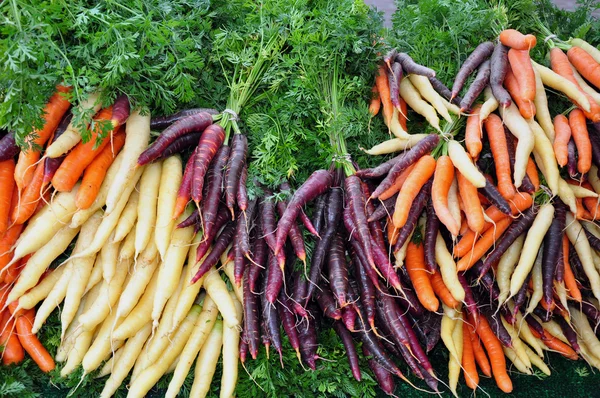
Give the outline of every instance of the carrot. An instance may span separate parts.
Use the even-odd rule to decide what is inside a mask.
[[[34,171],[33,167],[40,157],[40,152],[42,147],[48,140],[60,122],[63,116],[71,105],[64,94],[69,92],[72,89],[62,86],[57,86],[57,92],[51,97],[44,110],[44,127],[40,130],[36,130],[30,135],[26,141],[26,145],[32,146],[19,154],[19,158],[15,170],[15,181],[20,192],[32,181]]]
[[[554,46],[550,51],[550,62],[553,71],[564,78],[568,80],[575,85],[578,90],[584,97],[588,99],[590,107],[589,111],[584,110],[584,115],[595,123],[600,121],[600,105],[588,94],[583,91],[575,78],[571,64],[566,54],[560,49]],[[578,103],[576,104],[581,107],[583,105]]]
[[[23,224],[17,224],[9,228],[4,236],[0,241],[0,274],[4,267],[12,260],[13,254],[13,246],[19,237],[23,228]]]
[[[378,70],[375,82],[377,90],[382,103],[384,120],[384,121],[388,127],[391,124],[393,113],[394,108],[391,100],[390,89],[386,70],[385,66],[381,65]]]
[[[393,216],[393,223],[396,228],[401,228],[406,223],[411,207],[411,205],[423,186],[431,177],[434,173],[436,166],[436,161],[431,155],[425,155],[416,163],[414,169],[407,178],[402,187],[397,198],[395,209]]]
[[[93,204],[97,196],[108,169],[112,164],[117,155],[125,143],[126,134],[121,130],[113,136],[112,144],[104,148],[85,170],[83,176],[81,186],[76,196],[76,204],[79,209],[87,209]]]
[[[480,233],[484,226],[485,221],[483,216],[483,212],[476,188],[459,172],[457,172],[457,178],[460,196],[464,207],[463,209],[467,219],[467,223],[470,229],[475,232]]]
[[[14,320],[9,311],[5,310],[0,316],[0,346],[2,346],[1,355],[3,364],[6,365],[15,364],[21,362],[24,358],[24,352],[17,336],[14,332]]]
[[[392,197],[399,192],[403,185],[406,180],[414,168],[415,165],[411,165],[401,173],[396,179],[393,184],[382,193],[378,198],[379,200],[383,201]]]
[[[567,56],[569,60],[581,75],[588,81],[598,88],[600,88],[600,64],[587,52],[583,49],[573,45],[567,52]]]
[[[435,271],[430,277],[430,282],[433,290],[437,297],[447,306],[451,308],[457,309],[460,304],[453,296],[445,284],[440,273]]]
[[[590,139],[586,124],[586,117],[583,111],[579,109],[574,109],[569,115],[569,124],[571,131],[577,150],[578,157],[577,168],[580,173],[584,174],[588,172],[591,167],[592,159],[592,148]]]
[[[27,262],[32,255],[33,254],[29,254],[21,259],[20,261],[9,266],[5,272],[4,279],[4,283],[12,285],[16,280],[20,274],[21,271],[25,266]]]
[[[564,273],[564,280],[565,286],[571,298],[578,302],[581,302],[582,298],[581,292],[578,285],[569,262],[569,242],[568,238],[565,233],[563,237],[563,251]]]
[[[411,242],[409,242],[406,255],[405,263],[407,271],[419,300],[424,307],[430,311],[436,312],[439,307],[439,302],[435,294],[425,266],[424,248],[422,244],[418,246]]]
[[[15,185],[14,178],[15,163],[13,159],[9,159],[4,161],[0,162],[0,238],[2,238],[8,229],[9,223],[9,218],[11,207],[11,202]]]
[[[511,172],[510,160],[507,141],[502,121],[496,114],[490,114],[484,122],[488,138],[494,161],[498,183],[498,189],[505,199],[510,200],[515,196],[516,192],[512,181]]]
[[[372,95],[371,100],[369,106],[369,112],[370,112],[372,116],[376,116],[379,112],[381,107],[381,100],[378,89],[377,90],[377,85],[372,86]]]
[[[72,150],[65,158],[52,179],[52,184],[58,192],[70,191],[79,179],[83,172],[102,151],[107,145],[112,144],[113,138],[116,132],[113,130],[99,143],[100,138],[99,135],[101,132],[98,123],[91,133],[91,137],[89,141],[85,143],[82,142],[78,144]],[[96,122],[108,120],[111,124],[112,106],[102,110],[95,118]]]
[[[391,245],[395,245],[399,237],[399,229],[395,227],[391,218],[392,217],[388,217],[387,224],[387,233],[388,241]]]
[[[32,216],[43,193],[44,187],[43,182],[45,163],[40,161],[36,167],[32,180],[25,188],[22,192],[19,203],[13,210],[11,214],[11,221],[15,224],[23,224]]]
[[[461,258],[457,263],[457,269],[460,271],[464,271],[468,269],[477,261],[482,258],[485,253],[493,246],[497,239],[508,227],[513,220],[509,218],[505,218],[496,223],[495,228],[489,228],[475,244],[472,249]]]
[[[462,325],[463,329],[463,353],[461,362],[463,367],[465,380],[468,387],[474,390],[477,388],[479,381],[479,376],[477,372],[475,361],[475,355],[473,349],[473,344],[471,339],[469,327],[467,323],[463,321]]]
[[[489,361],[485,352],[481,344],[480,338],[477,334],[473,324],[469,322],[464,322],[468,329],[474,356],[477,364],[484,375],[491,378],[492,370]]]
[[[535,336],[541,339],[544,344],[550,349],[559,353],[565,357],[572,360],[576,360],[579,358],[577,354],[570,346],[551,334],[545,329],[543,335],[539,335],[534,329],[530,327],[530,328]]]
[[[508,51],[508,59],[513,71],[519,71],[514,76],[520,88],[520,96],[526,101],[532,102],[535,98],[536,92],[536,85],[535,76],[528,49],[526,50],[519,50],[512,48]]]
[[[435,212],[438,217],[454,237],[458,236],[459,230],[459,226],[451,213],[448,206],[448,193],[454,179],[454,166],[451,160],[448,156],[444,155],[439,157],[437,161],[434,176],[431,195]]]
[[[517,79],[515,75],[509,67],[505,79],[504,84],[518,108],[521,115],[522,116],[527,119],[530,119],[534,117],[536,113],[536,109],[533,101],[525,99],[522,95],[521,90],[522,90]]]
[[[500,32],[499,39],[502,44],[517,50],[529,50],[536,46],[537,40],[535,36],[531,34],[524,35],[520,32],[514,29],[507,29]]]
[[[513,387],[506,370],[506,362],[503,350],[499,340],[493,332],[486,318],[485,317],[481,317],[479,322],[475,326],[478,335],[484,345],[489,356],[492,370],[495,379],[498,386],[503,392],[510,393]],[[469,316],[471,323],[473,317]]]
[[[399,97],[400,109],[398,113],[398,120],[400,124],[404,131],[408,131],[407,128],[407,124],[408,106],[405,100],[401,97]]]
[[[561,167],[565,166],[568,162],[568,144],[571,137],[571,129],[569,123],[569,119],[565,115],[559,114],[554,119],[554,124],[555,136],[553,146],[557,162]]]
[[[467,119],[466,123],[465,136],[465,144],[468,151],[471,157],[476,159],[479,155],[482,149],[481,132],[481,124],[479,115],[481,108],[481,104],[478,104],[473,107],[470,115]]]
[[[538,172],[537,167],[533,160],[530,157],[527,164],[526,173],[534,187],[536,191],[539,189],[540,185],[540,181]]]
[[[30,309],[22,316],[16,319],[16,327],[19,339],[24,348],[31,357],[37,364],[42,371],[47,373],[55,368],[55,363],[51,356],[35,335],[31,331],[35,316],[35,309]]]

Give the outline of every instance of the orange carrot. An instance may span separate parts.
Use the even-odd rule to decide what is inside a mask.
[[[399,97],[400,109],[398,113],[398,117],[400,125],[401,125],[404,130],[404,131],[408,131],[407,126],[408,105],[407,104],[405,100],[401,97]]]
[[[22,316],[17,318],[16,322],[16,326],[19,340],[23,347],[43,372],[49,372],[55,368],[55,364],[52,357],[38,339],[31,331],[35,316],[35,309],[30,309]]]
[[[434,292],[439,299],[447,306],[451,308],[457,308],[460,304],[452,295],[445,284],[439,272],[434,272],[430,277],[430,281]]]
[[[477,333],[479,336],[489,356],[493,374],[499,388],[505,393],[509,393],[513,390],[512,382],[506,371],[506,359],[500,342],[493,332],[486,318],[484,317],[480,317],[480,321],[475,325]]]
[[[554,121],[555,137],[553,145],[554,151],[556,156],[557,162],[561,167],[565,166],[568,162],[568,144],[571,137],[571,130],[568,118],[564,115],[560,114],[554,117]]]
[[[473,325],[465,322],[468,330],[475,359],[479,368],[485,376],[490,377],[492,376],[492,370],[489,361],[485,352],[481,344],[479,337],[476,332]]]
[[[15,186],[14,177],[15,163],[13,159],[8,159],[8,160],[0,162],[0,238],[5,234],[9,224],[9,218],[11,203],[13,192]]]
[[[576,206],[577,210],[576,217],[579,220],[592,220],[592,215],[588,212],[586,208],[584,207],[582,198],[576,198]]]
[[[10,292],[11,286],[5,283],[0,282],[0,309],[4,308],[6,303],[6,299],[8,296]],[[0,314],[0,318],[1,320],[1,316]]]
[[[470,335],[469,328],[466,322],[463,322],[463,346],[462,361],[461,361],[464,373],[465,380],[468,387],[474,390],[477,388],[479,381],[479,376],[476,368],[474,351]]]
[[[418,160],[413,169],[405,181],[397,197],[395,209],[393,216],[393,223],[396,228],[401,228],[406,222],[412,203],[424,185],[433,176],[436,166],[436,161],[431,155],[426,155]]]
[[[527,119],[531,119],[535,116],[536,110],[535,106],[532,100],[529,100],[523,97],[521,93],[522,89],[516,77],[510,69],[508,69],[504,82],[504,86],[508,91],[516,104],[522,116]]]
[[[15,364],[21,362],[24,358],[24,352],[17,336],[14,332],[14,320],[8,310],[4,310],[0,315],[0,344],[3,348],[1,351],[2,361],[4,365]]]
[[[394,227],[391,217],[388,217],[387,224],[387,234],[388,240],[390,243],[390,245],[395,245],[399,237],[399,229]]]
[[[372,95],[369,107],[369,112],[370,112],[372,116],[376,116],[379,112],[381,107],[381,99],[376,85],[374,85],[372,89]]]
[[[500,42],[504,45],[512,48],[518,50],[529,50],[534,47],[535,47],[537,40],[535,36],[531,34],[524,35],[520,32],[514,29],[506,29],[500,33],[499,38]]]
[[[457,236],[459,232],[459,226],[453,217],[448,207],[448,192],[453,181],[454,177],[454,166],[449,156],[444,155],[439,157],[437,161],[432,187],[432,191],[431,195],[434,209],[441,223],[445,225],[448,230],[453,236]]]
[[[35,130],[26,140],[26,145],[32,146],[19,154],[19,158],[15,170],[15,181],[19,190],[23,189],[29,184],[33,177],[35,163],[39,160],[41,149],[48,140],[60,122],[63,116],[70,107],[70,103],[64,94],[70,92],[70,88],[58,85],[56,93],[52,95],[44,110],[44,124],[42,130]]]
[[[411,280],[416,294],[421,304],[430,311],[434,312],[438,310],[439,306],[439,301],[434,293],[430,279],[425,267],[425,257],[423,245],[417,245],[409,241],[406,254],[405,263],[406,269]]]
[[[576,280],[569,262],[569,253],[570,247],[568,238],[565,234],[563,237],[563,252],[564,274],[564,279],[565,287],[570,297],[574,300],[578,302],[582,302],[582,295]]]
[[[481,259],[486,252],[493,246],[496,241],[512,222],[512,219],[507,217],[499,221],[494,228],[490,228],[484,232],[480,239],[475,244],[472,249],[461,258],[460,259],[457,264],[457,269],[460,271],[464,271],[468,269],[480,259]]]
[[[583,174],[587,173],[591,167],[592,159],[592,149],[589,135],[586,124],[586,117],[583,111],[579,109],[574,109],[569,115],[569,124],[574,142],[577,149],[578,160],[577,167],[578,171]]]
[[[44,186],[43,185],[44,170],[45,166],[44,162],[39,162],[35,169],[33,178],[23,191],[18,206],[13,209],[11,216],[11,221],[16,224],[23,224],[32,216],[43,193]]]
[[[470,231],[468,224],[468,222],[465,217],[462,217],[462,221],[461,226],[459,232],[460,235],[462,236],[466,234]],[[462,205],[462,201],[460,201],[460,205],[461,209],[462,210],[464,206]]]
[[[7,264],[11,261],[13,254],[12,248],[19,236],[23,228],[23,223],[18,225],[14,225],[8,229],[4,237],[0,241],[0,275],[5,274],[2,271]]]
[[[474,185],[459,172],[457,170],[457,178],[460,196],[463,204],[465,213],[469,227],[473,232],[481,233],[485,223],[483,212],[479,199],[477,189]]]
[[[534,162],[531,158],[529,158],[526,170],[526,173],[529,178],[534,186],[534,187],[536,191],[539,189],[540,185],[540,181],[538,172],[537,167]]]
[[[572,46],[567,52],[568,59],[571,63],[584,78],[595,86],[600,89],[600,64],[588,53],[580,47]]]
[[[479,113],[481,109],[481,104],[476,104],[472,109],[471,114],[467,117],[465,133],[465,144],[468,151],[471,157],[475,159],[478,157],[482,149],[481,133],[481,125],[480,120]]]
[[[82,182],[76,196],[76,204],[79,209],[88,209],[94,202],[97,196],[108,169],[113,162],[120,150],[124,145],[126,136],[122,129],[114,135],[112,144],[105,147],[84,171]]]
[[[591,197],[585,197],[587,198],[582,198],[583,204],[586,209],[590,214],[591,220],[595,220],[600,218],[600,199]],[[580,185],[594,192],[593,186],[589,182],[585,181]],[[573,181],[567,181],[567,182],[579,185],[579,182]]]
[[[520,96],[523,100],[531,102],[535,99],[536,91],[536,85],[535,76],[528,49],[526,50],[518,50],[511,48],[508,52],[508,58],[512,71],[517,71],[519,72],[513,75],[518,83],[518,87],[520,87]]]
[[[376,77],[376,87],[379,93],[380,98],[382,103],[384,120],[387,126],[390,125],[393,114],[393,110],[394,108],[391,100],[389,83],[386,70],[384,64],[379,67],[378,73]]]
[[[5,273],[4,278],[4,283],[8,284],[12,284],[18,277],[21,271],[25,266],[29,258],[34,254],[29,254],[22,259],[8,267]]]
[[[536,337],[540,338],[545,345],[549,348],[559,353],[565,357],[572,360],[578,360],[578,356],[576,352],[567,344],[563,342],[559,339],[552,335],[546,330],[544,330],[544,336],[539,336],[533,333]]]
[[[590,103],[590,111],[584,111],[585,116],[595,123],[600,121],[600,105],[588,94],[583,91],[574,76],[572,67],[567,56],[562,50],[554,46],[550,51],[550,61],[552,70],[558,74],[565,78],[578,87],[579,91],[583,93],[588,99]]]
[[[494,161],[498,186],[498,190],[505,199],[510,200],[515,196],[516,190],[512,181],[511,173],[510,160],[503,123],[499,116],[495,114],[490,114],[484,123]]]
[[[379,200],[385,200],[391,197],[398,192],[399,192],[404,183],[414,168],[413,164],[406,169],[399,175],[391,186],[379,196]]]

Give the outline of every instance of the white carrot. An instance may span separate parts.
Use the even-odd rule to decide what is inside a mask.
[[[567,212],[566,226],[566,230],[569,240],[573,244],[583,266],[584,272],[590,282],[590,286],[595,297],[600,299],[600,276],[592,260],[591,249],[590,245],[581,225],[574,217],[571,212]]]
[[[549,376],[551,372],[549,368],[538,354],[532,350],[532,349],[525,345],[525,350],[530,360],[530,362],[543,372],[545,374]]]
[[[590,110],[590,103],[588,99],[579,89],[575,84],[546,67],[539,64],[532,60],[532,63],[539,74],[543,82],[543,84],[556,90],[561,92],[574,101],[584,110],[588,113]]]
[[[591,326],[585,314],[584,314],[578,309],[571,306],[569,312],[571,316],[571,320],[577,332],[579,337],[584,343],[590,351],[596,358],[600,359],[600,342],[596,336],[595,331]]]
[[[411,134],[406,139],[398,138],[393,138],[380,143],[374,146],[370,149],[364,152],[370,155],[378,155],[387,154],[400,151],[406,150],[411,148],[424,138],[430,134]]]
[[[134,226],[137,219],[137,210],[139,199],[139,192],[135,189],[131,194],[127,203],[116,226],[115,231],[114,241],[119,242],[123,240],[127,236]]]
[[[129,282],[123,291],[120,297],[117,309],[118,318],[127,316],[136,305],[143,294],[147,286],[151,280],[158,266],[159,260],[156,255],[157,255],[156,246],[152,244],[146,248],[137,262],[134,267],[133,274]]]
[[[134,258],[135,252],[135,245],[136,231],[134,227],[126,237],[123,241],[119,250],[119,258],[120,260],[128,258]]]
[[[441,132],[439,123],[439,119],[435,110],[431,105],[422,99],[419,93],[407,77],[406,77],[401,80],[399,90],[400,88],[400,95],[413,110],[424,117],[432,127]]]
[[[485,101],[482,105],[479,113],[480,123],[482,123],[486,120],[488,116],[498,108],[499,104],[495,97],[494,97],[490,87],[488,85],[484,90],[484,97]]]
[[[223,369],[221,383],[220,398],[228,398],[234,396],[236,384],[238,377],[239,349],[240,341],[240,329],[236,326],[228,326],[225,322],[223,329],[223,340],[222,363]],[[237,317],[238,319],[242,319],[243,313],[242,305],[233,292],[231,292],[232,299],[234,300]]]
[[[498,303],[501,304],[505,302],[509,295],[510,289],[510,278],[519,259],[525,239],[525,235],[523,234],[518,237],[509,247],[505,253],[501,257],[498,263],[496,275],[496,279],[499,290]]]
[[[536,68],[533,68],[536,84],[536,94],[534,99],[534,103],[536,110],[536,114],[535,116],[539,124],[542,128],[547,138],[553,143],[555,135],[554,126],[548,107],[548,102],[545,89],[540,74]]]
[[[454,165],[466,179],[470,181],[476,188],[483,188],[487,181],[483,175],[473,163],[470,157],[461,144],[454,140],[448,140],[448,153]]]
[[[458,226],[462,224],[462,217],[459,198],[458,193],[458,184],[455,176],[448,192],[448,207],[453,218],[456,222]],[[454,239],[457,237],[453,237]]]
[[[209,390],[215,372],[218,359],[221,353],[221,349],[223,342],[223,324],[219,319],[215,324],[201,350],[196,362],[194,380],[190,394],[190,396],[197,397],[205,397]]]
[[[460,302],[464,302],[465,296],[465,292],[457,276],[456,264],[451,253],[449,252],[443,239],[440,233],[438,233],[435,246],[435,255],[440,271],[441,276],[444,283],[454,298]]]
[[[182,178],[182,164],[180,156],[173,156],[168,158],[163,162],[158,199],[156,224],[155,229],[155,241],[162,259],[165,257],[175,223],[172,217],[175,206],[178,191]]]
[[[46,298],[65,270],[65,267],[60,267],[53,270],[47,275],[34,287],[18,299],[18,303],[17,310],[22,309],[30,309],[36,306],[38,303]]]
[[[213,267],[205,276],[203,284],[207,292],[216,303],[221,313],[225,323],[232,326],[240,324],[237,316],[233,300],[229,294],[226,284],[221,278],[219,272]]]
[[[531,369],[531,362],[529,357],[526,352],[525,345],[521,339],[519,338],[517,330],[502,317],[500,317],[501,321],[511,338],[513,345],[512,349],[514,350],[516,354],[527,367]]]
[[[60,303],[64,300],[72,271],[72,266],[70,262],[63,266],[67,268],[66,269],[62,276],[42,303],[37,310],[36,313],[34,322],[32,326],[32,333],[36,334],[50,315],[54,309],[58,307]]]
[[[101,256],[96,256],[96,258],[89,278],[85,288],[84,293],[85,294],[93,288],[94,286],[99,285],[102,280],[102,261]]]
[[[544,175],[547,183],[553,194],[557,194],[559,189],[559,182],[560,174],[555,155],[552,143],[545,133],[541,126],[535,120],[529,120],[528,123],[531,131],[534,137],[534,149],[539,155],[543,163]]]
[[[519,188],[526,173],[527,164],[535,145],[535,141],[534,136],[528,124],[521,115],[517,107],[512,102],[511,105],[507,107],[500,107],[499,110],[502,117],[503,121],[513,135],[518,138],[518,142],[515,153],[514,178],[515,187]]]
[[[424,76],[413,74],[407,76],[413,85],[418,91],[423,98],[431,104],[440,116],[450,123],[452,123],[452,119],[443,101],[441,96],[435,91],[430,82],[428,78]]]
[[[138,204],[138,221],[136,225],[135,250],[136,258],[146,246],[152,237],[157,215],[157,203],[161,177],[162,162],[147,164],[146,169],[142,175],[140,182],[140,194]]]
[[[99,327],[93,342],[86,353],[82,361],[82,366],[85,374],[88,374],[97,369],[104,360],[108,358],[111,354],[123,345],[124,341],[122,340],[112,340],[111,333],[114,327],[115,323],[118,323],[118,318],[116,318],[116,313],[114,310],[102,323]]]
[[[95,378],[102,378],[111,374],[113,370],[114,366],[115,363],[120,359],[123,354],[125,346],[121,346],[104,364],[101,369],[95,376]]]
[[[458,396],[456,390],[462,368],[461,367],[463,352],[463,325],[462,313],[457,313],[458,317],[455,322],[451,337],[456,354],[456,356],[451,356],[449,360],[449,387],[454,396]]]
[[[100,251],[99,256],[101,256],[102,266],[102,270],[103,278],[106,282],[110,282],[114,276],[116,270],[119,254],[120,243],[114,241],[114,232],[112,232],[108,239]]]

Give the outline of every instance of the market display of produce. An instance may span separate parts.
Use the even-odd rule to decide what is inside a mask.
[[[518,380],[561,378],[550,359],[577,369],[600,369],[600,215],[600,49],[600,23],[589,15],[593,8],[584,4],[574,13],[559,11],[545,1],[489,2],[399,1],[392,31],[382,29],[380,16],[360,1],[188,2],[141,0],[125,5],[109,1],[92,7],[82,2],[25,4],[15,0],[0,5],[7,22],[2,29],[0,82],[0,246],[0,395],[5,396],[322,396],[363,396],[441,393],[521,393]],[[32,42],[33,36],[48,43],[42,50]]]

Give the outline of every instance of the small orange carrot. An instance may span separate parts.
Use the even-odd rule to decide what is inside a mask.
[[[24,358],[24,352],[17,336],[14,332],[14,320],[7,309],[0,314],[0,346],[3,347],[0,351],[3,364],[6,365],[15,364],[21,362]]]
[[[431,155],[425,155],[420,159],[418,160],[413,169],[405,181],[398,195],[393,216],[393,220],[395,228],[400,228],[405,225],[410,209],[414,200],[419,193],[421,189],[432,176],[434,173],[436,166],[436,161]]]
[[[44,124],[42,130],[35,130],[28,138],[25,143],[32,147],[21,152],[15,169],[15,181],[19,190],[23,189],[29,184],[33,177],[35,163],[39,160],[41,149],[50,137],[71,105],[65,94],[71,91],[70,87],[58,86],[56,93],[52,95],[44,110]]]
[[[488,377],[492,377],[492,370],[489,361],[485,352],[481,344],[479,337],[476,332],[473,325],[469,322],[470,323],[465,322],[468,330],[475,359],[477,364],[484,375]]]
[[[388,240],[392,246],[395,245],[399,237],[399,229],[394,227],[391,217],[388,217],[387,222],[387,234]]]
[[[97,196],[108,169],[124,145],[126,136],[122,129],[113,136],[112,145],[106,146],[96,158],[91,162],[89,166],[85,169],[81,185],[76,196],[76,204],[79,209],[88,209],[94,202]]]
[[[466,322],[463,322],[463,346],[462,361],[461,361],[464,373],[465,381],[468,387],[474,390],[477,388],[479,381],[479,376],[476,368],[475,357],[473,349],[473,345],[471,340],[469,328]]]
[[[520,89],[520,97],[526,101],[531,102],[535,99],[536,91],[536,85],[535,76],[528,49],[526,50],[519,50],[512,48],[508,50],[508,58],[512,71],[517,71],[519,72],[513,75],[517,82]]]
[[[495,114],[490,114],[484,123],[494,162],[498,184],[498,189],[502,196],[507,200],[511,200],[516,195],[516,190],[512,181],[511,173],[510,160],[507,143],[502,120]]]
[[[512,382],[506,371],[506,359],[500,342],[493,332],[486,318],[484,317],[480,317],[480,321],[475,325],[477,333],[479,336],[489,356],[493,374],[499,388],[505,393],[509,393],[513,390]]]
[[[392,186],[382,193],[378,198],[381,200],[385,200],[391,197],[400,191],[400,190],[407,178],[413,170],[415,165],[411,165],[406,169],[397,177]]]
[[[405,263],[406,269],[411,280],[417,297],[423,306],[430,311],[434,312],[438,310],[439,306],[439,301],[434,293],[428,273],[425,266],[425,258],[423,245],[417,245],[409,241],[406,254]]]
[[[23,228],[23,223],[18,225],[14,225],[8,229],[4,237],[0,240],[0,273],[4,274],[1,272],[7,264],[11,261],[13,253],[12,249],[20,234]]]
[[[465,144],[468,151],[471,157],[475,159],[478,157],[482,149],[482,143],[481,138],[482,134],[479,113],[481,109],[481,104],[476,104],[472,109],[471,114],[467,117],[465,133]]]
[[[579,47],[573,46],[567,52],[568,59],[571,63],[584,78],[595,86],[600,89],[600,64],[586,51]]]
[[[537,167],[531,157],[528,160],[527,168],[526,169],[526,173],[529,178],[534,186],[534,187],[536,191],[539,189],[540,185],[540,181],[538,172]]]
[[[576,218],[579,220],[592,220],[592,215],[588,212],[586,208],[584,207],[582,198],[576,198],[576,201],[575,201],[577,209]]]
[[[586,124],[586,117],[583,111],[579,109],[574,109],[569,115],[569,125],[571,129],[572,137],[575,143],[577,150],[578,159],[577,168],[580,173],[585,174],[590,170],[592,161],[592,149],[589,135]]]
[[[399,122],[404,131],[408,131],[407,126],[408,105],[407,104],[405,100],[400,96],[399,95],[400,111],[398,112],[398,116]]]
[[[529,50],[536,46],[537,40],[535,36],[531,34],[524,35],[520,32],[514,29],[507,29],[500,32],[499,39],[502,44],[517,50]]]
[[[496,241],[512,222],[512,219],[507,217],[499,221],[494,228],[490,228],[484,232],[480,239],[475,244],[472,249],[459,260],[457,264],[457,269],[460,271],[464,271],[468,269],[480,259],[481,259],[486,252],[493,246]]]
[[[388,127],[390,125],[393,114],[393,110],[394,108],[391,100],[389,83],[387,73],[384,65],[381,65],[378,70],[378,73],[376,77],[376,87],[380,98],[382,103],[384,120],[384,121]]]
[[[563,237],[563,252],[564,274],[564,279],[565,287],[570,297],[577,302],[581,302],[582,298],[582,295],[576,280],[569,262],[569,253],[570,247],[568,238],[565,234]]]
[[[459,228],[448,207],[448,192],[453,181],[455,172],[454,166],[449,156],[444,155],[439,157],[436,165],[431,194],[434,210],[440,221],[448,230],[453,236],[457,236],[459,232]]]
[[[549,333],[547,330],[544,330],[544,335],[539,337],[534,333],[533,333],[536,337],[540,338],[545,345],[549,348],[559,353],[565,357],[572,360],[578,360],[578,356],[576,352],[568,345]]]
[[[379,112],[381,107],[381,99],[376,85],[374,85],[372,89],[372,95],[369,107],[369,112],[370,112],[372,116],[376,116]]]
[[[554,121],[555,137],[553,145],[554,150],[557,162],[561,167],[565,166],[568,162],[568,144],[571,137],[571,129],[569,123],[569,119],[564,115],[560,114],[554,117]]]
[[[20,202],[17,207],[14,208],[11,215],[11,221],[16,224],[23,224],[32,216],[43,193],[44,188],[43,183],[44,169],[45,167],[44,162],[39,162],[35,169],[34,175],[31,181],[22,192]]]
[[[430,281],[434,292],[439,299],[447,306],[451,308],[457,308],[460,304],[452,295],[445,284],[439,272],[434,272],[430,277]]]
[[[24,315],[17,318],[16,323],[16,327],[19,340],[25,350],[36,363],[41,370],[46,373],[54,369],[55,365],[54,361],[52,357],[38,339],[35,334],[31,332],[35,316],[35,310],[30,308]]]
[[[13,159],[8,159],[8,160],[0,162],[0,238],[5,234],[9,224],[9,218],[12,198],[15,185],[14,178],[15,163]]]
[[[460,196],[463,204],[465,213],[469,227],[473,231],[479,233],[482,231],[485,223],[483,212],[479,199],[477,189],[474,185],[459,172],[457,170],[457,178]]]
[[[522,97],[521,90],[522,90],[516,77],[510,69],[508,69],[504,82],[504,85],[507,90],[516,104],[522,116],[527,119],[531,119],[535,116],[536,110],[535,106],[532,100],[529,100]]]

